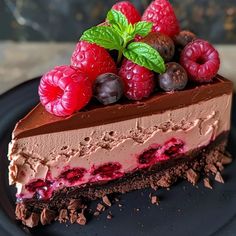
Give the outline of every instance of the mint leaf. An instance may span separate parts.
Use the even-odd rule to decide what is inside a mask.
[[[146,43],[138,42],[132,42],[134,43],[130,43],[123,53],[126,58],[141,66],[145,67],[156,72],[161,74],[165,72],[165,64],[163,59],[157,51]]]
[[[91,43],[94,43],[107,49],[114,50],[114,49],[119,50],[121,49],[123,43],[123,39],[116,30],[111,27],[103,26],[95,26],[84,32],[81,38],[79,39],[82,40],[87,41]]]
[[[141,21],[137,23],[134,26],[135,30],[134,31],[134,35],[139,35],[143,37],[147,36],[151,31],[153,24],[154,23],[143,21]]]
[[[112,26],[114,28],[120,33],[121,33],[126,30],[129,24],[127,19],[125,15],[118,11],[114,10],[110,10],[107,15],[107,19],[106,19]]]

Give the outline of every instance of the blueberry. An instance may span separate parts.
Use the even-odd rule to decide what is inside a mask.
[[[93,87],[93,93],[97,100],[103,104],[106,105],[115,103],[119,100],[120,100],[124,93],[124,88],[122,79],[118,76],[112,73],[106,73],[97,77]]]
[[[179,64],[174,62],[171,62],[166,64],[166,72],[163,74],[159,75],[159,84],[162,89],[167,92],[182,90],[186,87],[188,81],[188,77],[186,72],[184,68],[180,65]]]

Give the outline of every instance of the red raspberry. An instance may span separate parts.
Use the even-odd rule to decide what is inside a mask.
[[[88,42],[84,41],[80,41],[76,46],[76,48],[74,52],[73,53],[71,60],[71,65],[74,66],[78,68],[83,72],[87,74],[89,78],[92,82],[95,81],[98,76],[105,73],[117,73],[117,70],[115,62],[107,51],[107,50],[95,44],[92,44]]]
[[[114,10],[119,11],[125,15],[128,20],[129,23],[134,24],[140,21],[141,20],[141,16],[139,12],[137,10],[133,4],[127,1],[123,1],[115,4],[112,8]]]
[[[172,37],[180,32],[180,29],[178,21],[174,12],[174,10],[168,0],[154,0],[149,6],[144,13],[141,20],[151,22],[153,23],[153,29],[151,29],[155,32],[160,32],[169,36]]]
[[[191,79],[196,82],[210,82],[212,79],[217,73],[219,69],[220,63],[219,55],[216,49],[208,42],[204,40],[198,39],[188,44],[183,50],[181,54],[180,61],[181,64],[186,70],[189,75],[190,79]]]
[[[79,71],[69,66],[57,66],[52,70],[44,75],[41,80],[38,91],[42,105],[44,105],[46,110],[51,113],[57,116],[67,116],[72,114],[76,111],[81,109],[88,103],[92,96],[92,85],[90,81],[86,75]]]
[[[128,60],[124,60],[124,61],[119,72],[119,74],[123,80],[125,85],[125,94],[128,99],[135,100],[141,100],[141,99],[149,97],[152,92],[153,92],[154,88],[154,73],[151,71]]]

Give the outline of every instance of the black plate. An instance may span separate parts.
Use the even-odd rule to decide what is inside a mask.
[[[49,226],[40,227],[30,230],[21,226],[14,218],[14,188],[8,186],[7,167],[8,163],[7,156],[7,150],[10,137],[14,124],[34,106],[37,102],[37,88],[39,80],[36,79],[25,83],[11,90],[0,97],[0,171],[1,175],[0,182],[0,235],[7,236],[35,235],[46,236],[60,236],[64,235],[77,236],[145,236],[160,236],[164,235],[185,236],[191,235],[192,236],[217,236],[222,235],[227,236],[236,235],[236,162],[226,168],[224,172],[224,176],[226,184],[220,184],[214,183],[214,190],[205,189],[201,181],[196,188],[184,180],[175,185],[168,191],[164,189],[157,191],[157,195],[161,198],[161,202],[160,206],[152,206],[148,196],[154,190],[148,189],[141,191],[136,191],[122,196],[120,202],[123,206],[120,209],[116,203],[109,209],[115,217],[111,220],[106,219],[107,212],[103,214],[98,218],[94,218],[84,227],[77,225],[67,226],[62,224],[56,223]],[[229,148],[232,154],[236,154],[236,106],[233,111],[233,123],[231,131]]]

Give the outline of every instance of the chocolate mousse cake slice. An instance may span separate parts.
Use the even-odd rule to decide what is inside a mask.
[[[9,182],[17,188],[16,217],[29,227],[36,226],[40,220],[43,225],[57,219],[62,222],[66,221],[69,210],[72,221],[85,224],[83,202],[100,198],[112,193],[123,193],[147,187],[168,187],[180,178],[186,178],[195,185],[202,170],[215,172],[217,180],[222,180],[220,173],[222,165],[230,162],[225,153],[230,125],[230,121],[233,86],[231,82],[217,74],[220,64],[218,52],[210,43],[185,30],[181,32],[172,7],[167,0],[155,0],[147,9],[142,18],[132,4],[128,2],[117,3],[108,14],[105,23],[85,31],[77,45],[71,59],[71,65],[58,66],[44,75],[40,81],[39,90],[40,103],[24,118],[16,124],[9,147]],[[109,53],[108,49],[119,53]],[[112,57],[117,54],[117,61]]]
[[[16,125],[9,151],[10,163],[10,184],[16,184],[17,190],[17,206],[26,208],[25,214],[17,216],[23,221],[33,213],[40,214],[45,207],[59,214],[60,209],[67,209],[71,199],[95,199],[114,192],[125,192],[146,187],[168,187],[179,178],[186,176],[187,170],[191,168],[204,168],[207,164],[218,162],[223,156],[230,127],[230,118],[232,95],[232,83],[218,75],[212,83],[198,86],[170,94],[161,93],[140,102],[130,102],[108,106],[95,107],[77,113],[67,118],[60,118],[48,113],[41,104],[37,106],[23,119]]]

